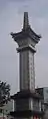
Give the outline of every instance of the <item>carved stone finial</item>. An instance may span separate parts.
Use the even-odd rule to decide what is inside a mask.
[[[23,26],[23,30],[26,30],[29,26],[28,14],[28,12],[24,12],[24,19]]]

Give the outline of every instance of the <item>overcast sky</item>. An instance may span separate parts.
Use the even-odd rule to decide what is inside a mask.
[[[24,11],[27,11],[29,14],[29,20],[31,27],[37,34],[41,34],[42,36],[42,38],[37,46],[36,45],[37,52],[35,56],[35,75],[36,83],[36,87],[39,86],[37,87],[41,87],[45,86],[44,87],[48,86],[48,0],[0,0],[0,80],[5,81],[11,85],[11,93],[15,93],[16,92],[19,90],[19,55],[17,53],[16,48],[18,47],[16,43],[13,40],[10,35],[10,32],[17,32],[21,30],[23,25],[23,15]]]

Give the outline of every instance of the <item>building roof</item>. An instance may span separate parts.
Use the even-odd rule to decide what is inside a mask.
[[[24,98],[31,98],[29,97],[37,99],[42,99],[43,97],[39,94],[35,92],[33,92],[29,90],[25,90],[21,91],[17,93],[10,97],[15,100],[17,99]]]

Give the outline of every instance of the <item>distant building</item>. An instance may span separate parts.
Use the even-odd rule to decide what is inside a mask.
[[[0,119],[6,119],[11,116],[9,114],[12,109],[13,112],[14,108],[14,105],[13,100],[10,100],[10,102],[9,100],[7,104],[4,104],[4,106],[0,107]]]
[[[43,95],[44,103],[48,103],[48,87],[43,87],[41,88],[37,88],[36,90],[42,97]]]
[[[11,100],[9,101],[8,102],[4,107],[5,110],[4,111],[5,114],[9,114],[12,109],[13,112],[14,108],[13,100]]]
[[[37,93],[38,93],[42,96],[43,96],[42,104],[44,105],[44,115],[43,119],[48,119],[48,87],[41,87],[43,88],[38,88],[36,89]]]

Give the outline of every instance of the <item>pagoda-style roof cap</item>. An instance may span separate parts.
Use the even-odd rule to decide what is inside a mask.
[[[28,13],[29,12],[24,12],[24,17],[23,24],[23,28],[21,32],[15,33],[11,32],[12,39],[13,37],[16,42],[18,41],[16,40],[20,40],[23,39],[27,37],[29,37],[33,40],[34,40],[35,43],[38,43],[41,37],[41,35],[37,35],[31,28],[29,24]]]

